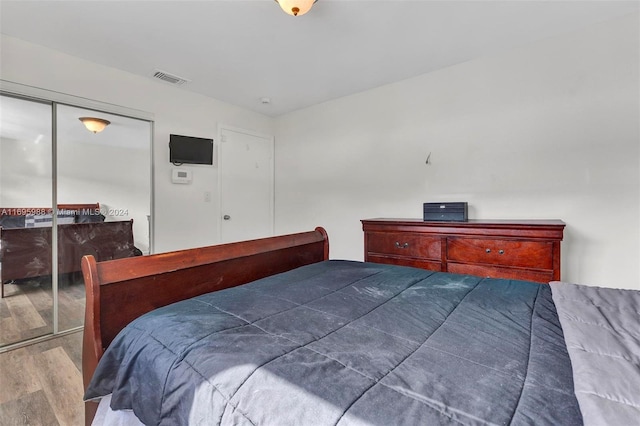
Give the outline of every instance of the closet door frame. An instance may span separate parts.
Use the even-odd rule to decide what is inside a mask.
[[[52,177],[51,200],[52,206],[57,206],[57,105],[64,105],[117,115],[149,122],[150,128],[149,152],[150,172],[149,180],[150,184],[150,198],[149,249],[150,253],[154,253],[154,216],[154,151],[153,137],[154,133],[154,117],[152,113],[57,92],[16,83],[0,79],[0,95],[51,105]],[[52,290],[52,332],[41,336],[0,347],[0,353],[77,331],[83,328],[83,325],[60,332],[58,322],[58,244],[52,244]],[[52,241],[58,241],[57,215],[52,216]]]

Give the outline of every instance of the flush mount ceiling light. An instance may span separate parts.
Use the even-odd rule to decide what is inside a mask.
[[[296,16],[303,15],[309,11],[313,5],[317,0],[275,0],[285,12],[291,15]]]
[[[85,126],[90,132],[97,133],[103,131],[106,126],[110,124],[110,121],[98,118],[92,117],[80,117],[79,119]]]

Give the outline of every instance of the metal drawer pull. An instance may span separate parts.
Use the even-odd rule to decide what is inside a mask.
[[[400,243],[396,241],[395,244],[396,247],[399,248],[406,248],[410,245],[406,242],[405,243],[401,245]]]
[[[505,253],[503,249],[501,249],[497,252],[501,255]],[[486,248],[485,251],[487,253],[491,253],[491,249],[490,248]]]

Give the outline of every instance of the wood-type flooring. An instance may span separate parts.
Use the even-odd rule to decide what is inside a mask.
[[[37,343],[0,353],[0,426],[42,425],[47,426],[80,426],[84,424],[83,389],[81,371],[82,332],[78,331]],[[4,284],[5,297],[0,300],[0,347],[50,334],[53,329],[53,299],[50,279],[42,278],[22,281],[18,284]],[[83,325],[85,300],[84,286],[79,275],[60,276],[58,298],[59,303],[58,314],[60,332]]]
[[[7,426],[41,425],[46,426],[79,426],[84,424],[83,389],[81,371],[81,358],[82,332],[78,331],[42,342],[0,353],[0,425]]]
[[[53,297],[51,289],[51,279],[46,277],[26,280],[16,284],[4,284],[5,297],[0,299],[0,347],[53,333]],[[84,284],[80,274],[60,275],[58,286],[58,330],[63,331],[82,326],[84,318],[85,296]]]

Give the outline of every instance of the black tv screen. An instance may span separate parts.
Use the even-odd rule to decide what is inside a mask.
[[[200,138],[171,134],[169,143],[170,153],[170,162],[176,164],[204,164],[213,165],[213,139]]]

